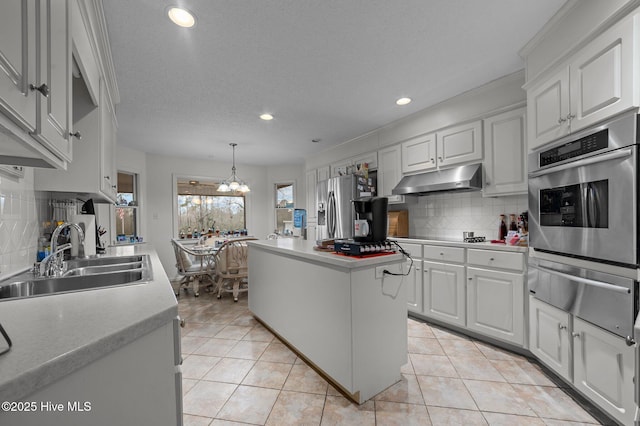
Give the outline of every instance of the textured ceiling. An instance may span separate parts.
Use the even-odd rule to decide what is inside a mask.
[[[237,142],[236,156],[238,164],[272,165],[304,162],[304,158],[524,67],[518,52],[563,4],[562,0],[177,0],[103,0],[121,100],[117,108],[119,144],[139,150],[172,156],[231,161],[230,142]],[[178,28],[166,18],[165,8],[175,3],[194,11],[198,22],[193,29]],[[403,108],[395,105],[396,98],[410,96],[414,101]],[[264,112],[271,112],[276,118],[268,123],[257,117]]]

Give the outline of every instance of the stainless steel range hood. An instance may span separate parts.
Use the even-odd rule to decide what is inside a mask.
[[[444,170],[440,170],[413,175],[405,176],[392,191],[392,195],[423,195],[438,192],[467,191],[482,190],[482,164],[474,164],[472,165],[466,165]]]

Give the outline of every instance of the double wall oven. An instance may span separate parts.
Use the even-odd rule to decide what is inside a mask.
[[[638,215],[638,170],[639,116],[633,111],[592,128],[575,133],[529,154],[529,217],[530,245],[535,251],[549,254],[545,256],[532,256],[529,261],[529,289],[533,296],[626,339],[629,345],[634,343],[634,322],[638,312],[638,270],[640,266]]]

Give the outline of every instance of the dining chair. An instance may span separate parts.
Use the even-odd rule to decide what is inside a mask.
[[[188,248],[184,245],[174,238],[171,242],[175,252],[177,272],[181,277],[176,289],[174,285],[174,293],[178,297],[180,289],[184,287],[186,291],[191,284],[195,298],[199,296],[199,292],[200,284],[204,281],[209,281],[212,286],[214,282],[214,277],[215,265],[213,253],[211,250],[200,251]]]
[[[239,292],[248,292],[248,250],[247,241],[256,240],[258,238],[249,237],[225,241],[214,255],[215,266],[215,279],[214,290],[218,291],[217,299],[221,299],[223,292],[233,293],[234,302],[238,301]]]

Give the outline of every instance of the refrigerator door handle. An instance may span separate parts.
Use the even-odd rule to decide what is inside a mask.
[[[329,238],[334,238],[335,234],[336,222],[336,206],[335,195],[333,191],[330,191],[329,193],[327,211],[328,209],[328,222],[327,220]]]

